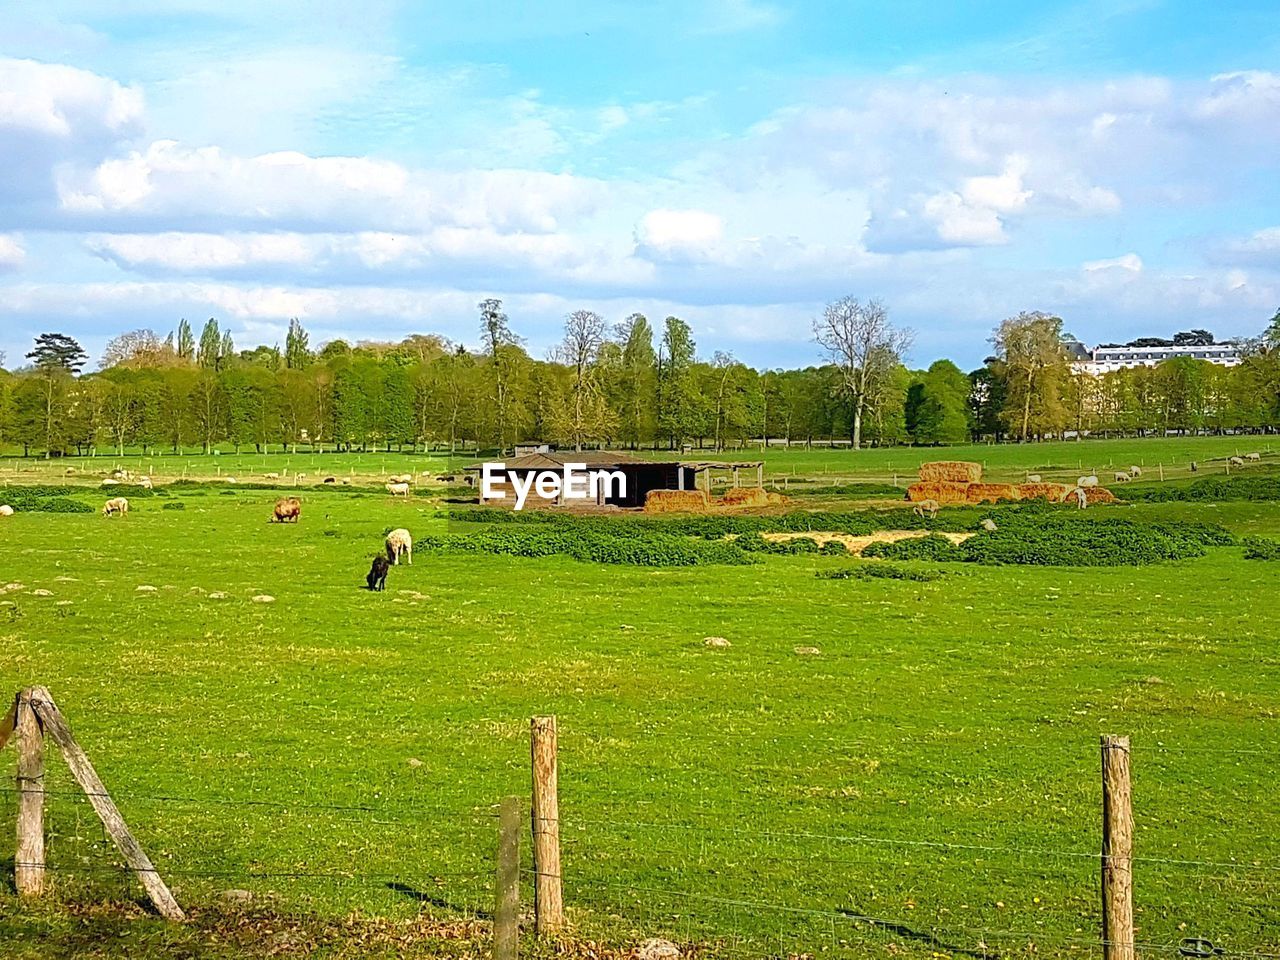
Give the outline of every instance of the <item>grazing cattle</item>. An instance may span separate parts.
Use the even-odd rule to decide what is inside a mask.
[[[1037,484],[1043,482],[1040,474],[1028,474],[1026,482],[1030,484]]]
[[[1077,483],[1077,487],[1082,488],[1096,487],[1099,483],[1098,477],[1094,475],[1085,476],[1079,477]]]
[[[412,538],[408,530],[401,528],[390,531],[386,538],[385,544],[387,556],[391,563],[399,565],[401,555],[405,557],[408,564],[412,566]]]
[[[1128,472],[1131,478],[1141,477],[1143,474],[1141,467],[1136,465],[1131,465]]]
[[[930,499],[926,499],[916,503],[913,509],[914,514],[923,519],[927,515],[929,519],[935,519],[939,510],[939,504],[936,500]]]
[[[369,591],[379,592],[384,591],[390,564],[387,558],[379,555],[373,558],[371,566],[366,579]]]
[[[1122,471],[1116,471],[1114,475],[1115,482],[1127,482],[1132,479],[1128,472]]]
[[[387,491],[393,496],[403,496],[408,497],[410,492],[410,486],[406,483],[388,483],[386,486]]]
[[[1251,461],[1260,461],[1261,457],[1260,453],[1254,452],[1246,454],[1245,459]]]
[[[108,500],[104,505],[103,512],[103,517],[109,517],[113,515],[126,516],[129,511],[129,504],[128,499],[121,497]]]
[[[0,517],[9,517],[14,515],[14,508],[11,506],[6,504],[4,505],[0,505]]]
[[[301,504],[297,498],[293,497],[279,499],[274,506],[272,522],[297,522],[300,516]]]

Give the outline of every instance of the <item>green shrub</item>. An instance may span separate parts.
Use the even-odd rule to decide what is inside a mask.
[[[1280,540],[1256,536],[1244,537],[1242,541],[1245,548],[1243,556],[1247,559],[1276,561],[1280,559]]]
[[[84,491],[68,486],[34,485],[21,487],[7,487],[0,489],[0,501],[12,506],[17,512],[70,513],[94,513],[95,508],[77,500],[71,499],[71,493]]]
[[[473,534],[424,537],[419,542],[419,550],[444,550],[454,552],[484,553],[524,557],[539,557],[561,555],[584,561],[661,567],[715,564],[741,565],[753,562],[751,556],[732,543],[705,543],[686,538],[655,534],[612,537],[595,531],[532,530],[528,531],[490,530]]]
[[[1218,502],[1241,501],[1269,501],[1280,500],[1280,475],[1270,474],[1256,474],[1236,477],[1219,476],[1197,479],[1189,484],[1169,483],[1154,485],[1136,485],[1125,489],[1125,499],[1132,501],[1164,502],[1177,501],[1207,501]]]
[[[180,511],[185,510],[185,503],[178,501],[173,501],[162,504],[161,510],[172,511]]]
[[[1169,532],[1160,525],[1108,517],[1104,520],[1046,523],[1036,526],[1004,525],[997,531],[975,535],[960,546],[960,552],[965,560],[990,565],[1111,566],[1140,565],[1203,556],[1206,544],[1192,531],[1185,535]]]
[[[930,582],[939,579],[945,575],[942,570],[928,568],[924,569],[901,566],[896,564],[875,562],[834,571],[821,571],[816,574],[817,578],[838,580],[851,579],[890,579],[920,582]]]
[[[924,537],[905,539],[890,543],[872,543],[862,551],[862,557],[901,560],[957,561],[966,559],[959,548],[948,539],[936,534],[930,534]]]

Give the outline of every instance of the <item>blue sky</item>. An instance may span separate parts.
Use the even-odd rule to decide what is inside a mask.
[[[1273,3],[893,3],[702,0],[616,3],[253,3],[228,0],[7,3],[0,46],[0,345],[12,367],[42,329],[77,334],[95,354],[112,333],[216,316],[242,345],[280,340],[290,317],[299,316],[319,342],[333,337],[391,339],[426,330],[474,343],[476,301],[497,295],[537,356],[556,342],[564,314],[586,306],[618,321],[634,310],[688,319],[705,354],[722,348],[755,365],[795,365],[815,360],[809,324],[826,300],[846,294],[884,300],[895,320],[916,330],[913,365],[949,355],[969,368],[981,362],[992,326],[1022,308],[1055,311],[1089,343],[1205,326],[1224,336],[1255,334],[1280,305],[1280,17]]]

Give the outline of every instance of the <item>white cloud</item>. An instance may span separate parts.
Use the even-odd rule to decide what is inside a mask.
[[[143,98],[140,91],[84,70],[64,65],[0,57],[0,130],[23,130],[66,141],[105,134],[111,137],[124,136],[140,122],[143,112]]]
[[[637,225],[635,232],[637,250],[662,259],[687,260],[695,261],[709,259],[724,237],[724,223],[718,214],[698,209],[658,209],[647,212]]]
[[[1087,272],[1092,272],[1110,270],[1119,270],[1137,273],[1142,272],[1144,264],[1142,260],[1136,253],[1128,253],[1115,258],[1095,260],[1086,262],[1082,265],[1082,269]]]
[[[26,257],[26,252],[20,237],[13,235],[0,234],[0,271],[15,269],[22,266]]]

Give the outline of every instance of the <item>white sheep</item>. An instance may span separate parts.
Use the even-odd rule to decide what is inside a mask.
[[[995,532],[998,528],[994,520],[988,518],[984,518],[980,521],[980,525],[983,530],[989,532]]]
[[[385,543],[388,560],[393,564],[398,565],[402,555],[406,557],[407,564],[412,565],[412,538],[408,530],[401,528],[392,531],[387,535]]]
[[[1233,456],[1229,458],[1229,463],[1234,466],[1244,466],[1244,459],[1238,456]]]
[[[0,517],[9,517],[14,515],[14,508],[11,506],[6,504],[4,505],[0,505]]]
[[[108,500],[104,505],[103,512],[103,517],[109,517],[113,515],[126,516],[129,511],[129,504],[128,499],[121,497]]]
[[[120,485],[120,481],[115,479],[108,478],[101,481],[100,486],[104,488],[113,487]]]
[[[1143,474],[1141,467],[1137,465],[1131,465],[1128,472],[1131,478],[1141,477]]]
[[[281,478],[278,472],[265,473],[264,478],[267,480],[277,480]]]
[[[405,483],[388,483],[386,486],[387,491],[393,496],[403,496],[408,497],[410,492],[409,484]]]
[[[1260,461],[1261,457],[1260,453],[1256,452],[1253,452],[1246,454],[1245,459],[1252,461]]]
[[[404,475],[395,475],[388,477],[387,482],[393,484],[407,484],[412,482],[414,478],[412,474],[406,474]]]
[[[913,509],[914,514],[919,517],[923,518],[927,515],[930,519],[935,519],[940,508],[937,501],[933,499],[926,499],[916,503]]]
[[[1038,484],[1043,482],[1041,475],[1037,474],[1028,474],[1026,482],[1032,484]]]
[[[143,475],[138,479],[138,484],[141,488],[149,490],[153,489],[153,482],[149,476]]]
[[[1122,471],[1116,471],[1114,475],[1115,482],[1126,482],[1132,479],[1128,472]]]
[[[1099,483],[1098,477],[1095,475],[1090,475],[1077,478],[1077,488],[1084,488],[1097,487]]]

